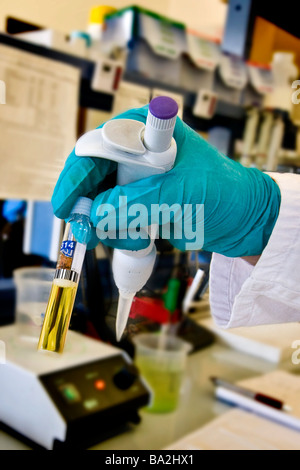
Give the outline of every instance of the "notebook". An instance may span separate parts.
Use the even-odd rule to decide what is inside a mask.
[[[208,424],[168,446],[165,450],[183,450],[187,451],[210,450],[300,450],[300,433],[288,428],[285,428],[276,423],[264,419],[254,414],[235,408],[218,417]]]
[[[291,408],[291,412],[283,412],[262,404],[250,399],[245,400],[239,400],[238,405],[267,418],[300,431],[300,375],[291,373],[284,371],[277,370],[272,372],[239,382],[239,385],[256,392],[260,392],[278,399],[283,402]]]
[[[238,405],[206,425],[172,444],[168,449],[177,450],[300,450],[300,375],[293,374],[283,371],[275,371],[239,382],[244,387],[267,394],[282,400],[292,408],[292,412],[286,413],[258,403],[253,400],[242,398]],[[227,390],[222,396],[222,388],[218,388],[218,397],[228,400]]]

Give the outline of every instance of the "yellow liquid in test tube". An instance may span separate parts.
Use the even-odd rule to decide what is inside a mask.
[[[65,341],[68,329],[75,300],[78,284],[69,280],[61,279],[54,279],[45,315],[45,320],[43,324],[38,345],[38,349],[62,353],[64,348]]]
[[[89,218],[92,200],[83,197],[78,199],[71,212],[71,215],[66,226],[59,254],[55,273],[42,327],[38,344],[38,350],[45,350],[58,353],[63,352],[65,342],[74,305],[81,271],[86,250],[86,246],[90,236],[91,227]]]

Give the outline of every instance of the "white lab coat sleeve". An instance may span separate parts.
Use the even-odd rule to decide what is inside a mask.
[[[281,192],[281,202],[279,215],[268,243],[256,265],[252,266],[246,261],[240,258],[230,258],[217,254],[213,254],[210,272],[210,305],[212,315],[217,326],[224,328],[229,328],[300,321],[300,175],[273,173],[269,175],[277,182]]]

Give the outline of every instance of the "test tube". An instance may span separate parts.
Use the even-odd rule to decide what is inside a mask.
[[[91,231],[90,216],[92,201],[88,198],[79,198],[72,210],[69,218],[67,222],[59,254],[55,273],[47,306],[38,344],[38,349],[59,353],[63,353],[67,333],[69,326],[75,300],[87,244],[89,240]]]

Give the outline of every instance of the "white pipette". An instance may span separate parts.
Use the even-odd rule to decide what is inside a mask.
[[[77,156],[97,157],[112,160],[118,162],[117,184],[122,185],[156,174],[165,173],[173,167],[175,161],[177,148],[173,135],[178,111],[178,105],[174,100],[168,97],[160,96],[150,102],[146,124],[130,119],[119,119],[108,121],[102,128],[91,131],[83,135],[78,141],[75,147],[75,152]],[[135,294],[143,288],[152,273],[156,257],[155,239],[159,228],[153,225],[147,228],[150,240],[149,246],[145,250],[134,251],[114,249],[112,268],[114,279],[119,291],[119,299],[116,323],[116,337],[119,342],[126,326],[132,302]]]

